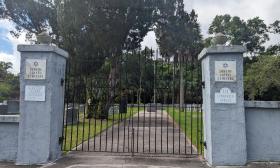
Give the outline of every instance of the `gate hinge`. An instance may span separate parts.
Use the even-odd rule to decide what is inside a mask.
[[[202,88],[205,88],[205,81],[202,81],[201,84]]]
[[[205,140],[203,143],[204,148],[207,149],[207,144]]]
[[[64,79],[62,77],[60,82],[61,86],[65,85],[64,84]]]
[[[59,138],[59,144],[62,144],[64,139],[64,137],[62,136],[60,137]]]

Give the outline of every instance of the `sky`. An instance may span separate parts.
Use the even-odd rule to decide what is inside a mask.
[[[258,16],[265,21],[266,24],[271,24],[276,20],[280,20],[280,10],[278,9],[280,6],[280,0],[184,0],[185,8],[188,12],[194,9],[198,15],[198,19],[200,24],[203,36],[206,37],[208,36],[207,30],[214,17],[217,15],[229,14],[233,16],[238,16],[245,20]],[[17,44],[24,44],[29,43],[25,39],[25,34],[22,35],[17,39],[11,36],[9,32],[10,30],[14,29],[14,25],[10,22],[6,20],[0,20],[0,61],[7,61],[13,63],[14,67],[11,72],[15,73],[19,73],[20,59],[19,53],[17,50]],[[157,48],[154,32],[149,32],[142,43],[142,47],[146,46],[154,48]],[[265,44],[267,46],[280,43],[280,35],[270,35],[271,40]]]

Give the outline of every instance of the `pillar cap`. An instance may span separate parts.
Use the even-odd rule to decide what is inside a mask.
[[[19,45],[17,46],[17,50],[21,52],[52,52],[57,54],[63,57],[68,58],[69,56],[68,52],[65,51],[55,46],[44,44],[38,44],[34,45]]]
[[[247,51],[246,47],[245,46],[237,45],[227,46],[220,45],[216,46],[213,46],[208,48],[204,48],[198,56],[198,60],[200,60],[204,59],[207,55],[211,54],[215,54],[230,53],[243,53]]]

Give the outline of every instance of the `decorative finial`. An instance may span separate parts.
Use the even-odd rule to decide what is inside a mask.
[[[37,41],[39,44],[48,44],[49,45],[50,44],[52,39],[48,32],[44,31],[45,32],[42,32],[36,35]]]
[[[227,36],[226,36],[222,33],[217,33],[213,39],[211,41],[212,46],[223,45],[225,45],[228,40]]]

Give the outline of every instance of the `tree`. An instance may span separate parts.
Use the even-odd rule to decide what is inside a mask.
[[[19,77],[13,74],[8,71],[11,67],[12,69],[12,64],[8,62],[9,63],[4,62],[0,62],[0,102],[1,102],[10,98],[18,99],[19,97]]]
[[[157,26],[156,31],[157,41],[159,45],[161,53],[166,53],[166,56],[173,57],[175,63],[179,63],[180,79],[180,83],[179,100],[181,108],[185,102],[184,98],[185,92],[184,68],[183,68],[187,61],[191,62],[193,67],[196,63],[195,55],[202,49],[202,43],[200,31],[200,27],[197,21],[197,15],[193,9],[189,15],[184,9],[184,4],[182,0],[178,0],[175,12],[172,12],[175,14],[171,14],[163,15],[167,16],[157,21]]]
[[[78,1],[74,0],[54,0],[30,0],[26,1],[14,0],[9,1],[5,0],[1,5],[1,17],[12,20],[17,26],[17,31],[12,33],[17,36],[24,30],[28,32],[28,37],[32,37],[33,35],[45,30],[50,31],[56,44],[68,51],[71,56],[70,61],[72,65],[82,60],[84,64],[77,64],[74,71],[78,69],[83,76],[93,75],[101,68],[107,59],[111,59],[111,70],[108,76],[108,83],[112,84],[111,89],[117,83],[119,66],[116,62],[124,50],[131,50],[137,48],[144,37],[151,27],[154,8],[156,3],[143,0],[136,1],[132,0],[117,0],[113,1],[95,0]],[[108,94],[112,95],[114,91],[110,90]],[[111,102],[109,99],[106,110]],[[76,75],[73,71],[72,75]]]
[[[275,34],[280,33],[280,20],[277,20],[269,26],[269,28],[272,34],[273,33]]]
[[[4,0],[0,2],[0,19],[7,19],[16,23],[16,30],[10,32],[17,38],[23,31],[27,31],[26,38],[31,40],[34,34],[41,33],[42,31],[51,30],[50,32],[54,38],[57,37],[58,31],[56,27],[57,22],[56,7],[56,3],[58,3],[58,0],[30,0],[23,1],[19,0]]]
[[[257,61],[251,64],[245,65],[247,66],[244,79],[245,91],[245,97],[246,97],[251,100],[258,100],[271,101],[275,100],[279,101],[280,99],[280,78],[279,74],[280,64],[280,57],[276,56],[269,56],[266,55],[257,57]]]
[[[266,48],[262,45],[268,40],[269,40],[268,31],[268,27],[264,22],[263,20],[258,17],[245,21],[236,16],[233,17],[227,14],[225,15],[217,15],[212,22],[209,28],[209,34],[219,33],[220,32],[224,34],[230,38],[231,44],[236,45],[243,45],[247,47],[249,54],[254,55],[264,51],[265,49]],[[209,42],[209,38],[207,41]]]
[[[269,55],[280,56],[280,45],[271,45],[273,46],[269,46],[263,54],[265,55]]]

